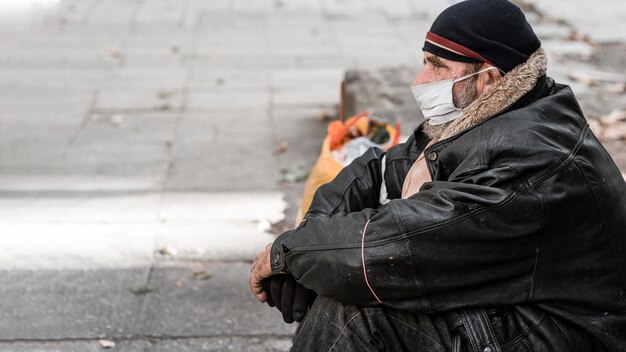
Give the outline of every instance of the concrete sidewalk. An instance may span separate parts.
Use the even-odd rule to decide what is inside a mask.
[[[423,37],[435,16],[454,1],[251,0],[142,0],[35,0],[0,5],[0,268],[0,351],[101,351],[100,339],[114,341],[114,351],[286,351],[294,327],[282,323],[278,312],[254,301],[247,288],[250,261],[279,230],[272,223],[290,224],[303,182],[287,182],[283,175],[314,164],[326,127],[318,116],[335,112],[339,99],[339,83],[347,69],[373,69],[403,65],[419,70]],[[626,108],[624,93],[612,93],[609,82],[591,86],[572,77],[572,72],[623,80],[623,22],[626,6],[606,0],[587,5],[584,1],[544,1],[528,8],[528,14],[549,53],[551,75],[573,87],[586,113],[593,118]],[[606,144],[623,169],[626,165],[623,141]],[[418,124],[415,116],[402,116],[404,134]],[[592,41],[571,35],[578,30],[589,34]]]

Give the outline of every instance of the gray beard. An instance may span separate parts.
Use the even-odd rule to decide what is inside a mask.
[[[475,84],[476,78],[475,76],[467,79],[463,87],[457,96],[453,96],[453,101],[456,107],[463,109],[470,105],[478,96]],[[433,141],[437,142],[448,126],[450,126],[456,119],[440,125],[433,125],[427,120],[423,126],[423,130]],[[458,117],[462,119],[462,115]]]
[[[424,122],[423,129],[423,130],[426,135],[432,140],[436,142],[447,128],[454,120],[438,125],[432,125],[428,120]]]

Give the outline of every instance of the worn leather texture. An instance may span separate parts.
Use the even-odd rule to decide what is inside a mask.
[[[610,351],[626,351],[626,184],[614,162],[590,130],[570,88],[542,76],[532,90],[507,109],[422,150],[430,142],[419,126],[407,142],[386,152],[385,176],[380,173],[383,151],[371,149],[340,173],[334,181],[320,188],[304,221],[298,228],[281,234],[272,247],[272,270],[290,272],[300,283],[321,295],[359,306],[384,306],[399,310],[426,313],[457,311],[474,307],[532,307],[534,314],[545,314],[588,333]],[[399,200],[405,175],[421,151],[425,154],[433,181],[425,184],[417,194]],[[392,201],[380,206],[378,192],[383,181]],[[568,335],[553,324],[544,326],[556,335]]]

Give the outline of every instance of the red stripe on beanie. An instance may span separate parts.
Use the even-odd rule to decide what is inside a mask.
[[[495,67],[498,67],[492,63],[479,54],[472,50],[464,46],[447,39],[431,32],[428,32],[426,36],[426,40],[434,44],[454,53],[474,59],[478,61],[484,62]]]

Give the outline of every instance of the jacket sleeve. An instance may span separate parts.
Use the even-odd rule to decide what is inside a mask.
[[[384,153],[381,149],[375,148],[370,148],[363,155],[356,159],[349,165],[342,170],[333,181],[320,187],[316,192],[308,211],[304,218],[309,219],[315,217],[329,217],[335,214],[355,212],[367,208],[374,208],[378,206],[380,198],[379,196],[381,185],[383,179],[381,171],[381,163]]]
[[[428,183],[415,195],[407,199],[396,199],[383,206],[348,213],[338,212],[326,217],[312,217],[295,229],[279,236],[272,247],[272,269],[290,272],[300,283],[321,295],[329,296],[345,303],[369,306],[380,304],[398,309],[422,312],[434,312],[476,305],[489,306],[527,302],[532,295],[533,272],[538,256],[537,237],[541,222],[541,200],[525,187],[517,188],[499,187],[507,179],[513,178],[515,171],[506,166],[474,171],[467,175],[457,175],[453,182],[439,181]]]

